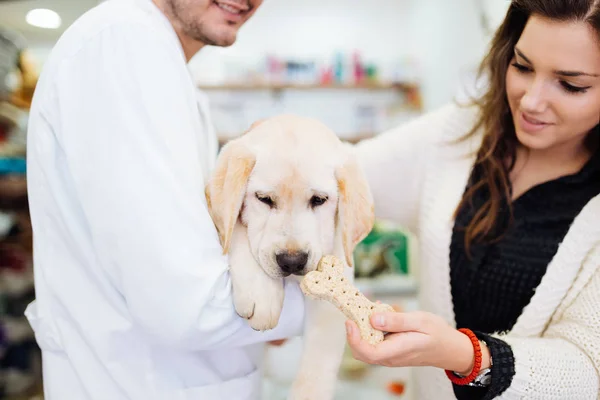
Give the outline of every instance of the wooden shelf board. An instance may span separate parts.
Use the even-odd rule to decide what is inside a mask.
[[[212,91],[219,90],[244,91],[261,90],[381,90],[394,90],[407,91],[418,90],[418,85],[410,83],[375,83],[353,84],[333,84],[329,85],[311,84],[266,84],[234,84],[212,85],[198,85],[199,89]]]

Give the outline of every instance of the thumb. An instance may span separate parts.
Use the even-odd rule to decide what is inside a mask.
[[[382,313],[374,313],[371,318],[371,323],[374,328],[391,333],[397,332],[416,331],[421,331],[422,325],[422,318],[418,316],[418,314],[413,313],[391,312],[384,312]]]

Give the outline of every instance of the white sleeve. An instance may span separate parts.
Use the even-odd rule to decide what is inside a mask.
[[[435,139],[443,136],[453,128],[446,125],[451,122],[467,125],[455,106],[452,104],[418,117],[400,126],[382,133],[371,139],[361,141],[355,146],[355,150],[364,170],[373,195],[375,207],[375,214],[377,218],[393,221],[416,233],[420,208],[422,188],[426,171],[427,161],[433,156]]]
[[[234,311],[227,263],[206,206],[201,161],[201,146],[194,123],[198,111],[184,59],[160,35],[146,28],[130,25],[105,30],[62,64],[55,83],[60,112],[60,129],[56,133],[63,148],[81,206],[88,224],[99,262],[127,304],[131,319],[151,338],[165,345],[197,350],[226,346],[238,346],[256,342],[285,338],[301,333],[304,320],[304,299],[297,284],[287,284],[284,307],[278,327],[268,332],[255,332]]]
[[[580,292],[561,315],[557,315],[545,331],[542,338],[516,337],[498,334],[494,336],[506,342],[511,346],[515,361],[515,375],[510,386],[499,398],[508,400],[525,399],[537,400],[550,399],[598,399],[600,395],[600,311],[600,269],[596,269]],[[593,265],[600,265],[600,248],[589,253],[587,262]]]

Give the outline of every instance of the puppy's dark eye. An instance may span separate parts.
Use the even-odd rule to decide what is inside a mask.
[[[327,201],[327,198],[326,197],[316,196],[312,196],[310,200],[310,206],[314,208],[322,205]]]
[[[272,198],[269,196],[264,195],[257,193],[256,196],[257,199],[267,205],[272,208],[276,205],[275,204]]]

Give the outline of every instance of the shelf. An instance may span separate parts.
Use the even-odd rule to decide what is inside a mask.
[[[262,84],[234,84],[212,85],[199,85],[198,88],[203,90],[212,91],[224,90],[237,91],[270,90],[276,91],[283,90],[363,90],[376,91],[395,90],[407,92],[417,91],[419,88],[415,83],[375,83],[353,84],[333,84],[329,85],[313,84],[270,84],[266,83]]]
[[[378,92],[398,92],[405,98],[405,102],[408,109],[422,111],[422,103],[420,89],[417,83],[405,82],[391,82],[387,83],[377,82],[367,82],[360,84],[330,84],[326,85],[318,84],[281,84],[259,83],[243,84],[245,83],[234,83],[215,85],[198,85],[198,89],[210,92],[251,92],[264,91],[271,92],[275,97],[280,97],[284,91],[329,91],[348,92],[355,91]]]

